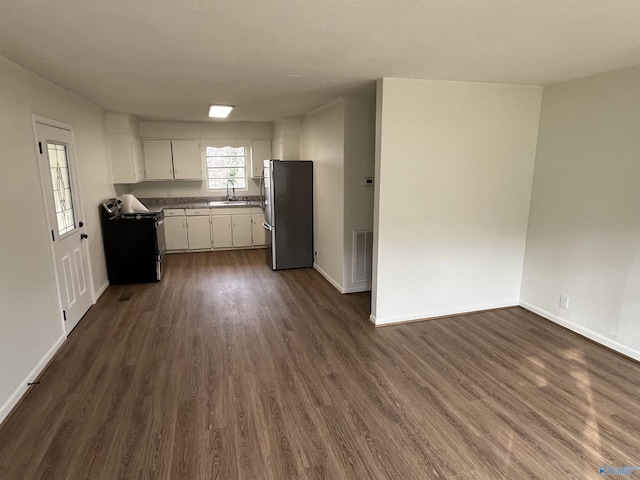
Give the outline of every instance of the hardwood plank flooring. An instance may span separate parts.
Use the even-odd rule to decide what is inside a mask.
[[[501,479],[600,478],[599,466],[640,466],[640,365],[583,339],[518,307],[376,329],[368,322],[370,297],[368,293],[341,295],[312,269],[273,272],[264,264],[262,250],[168,255],[161,283],[110,287],[69,337],[46,371],[0,427],[0,480],[232,479]]]

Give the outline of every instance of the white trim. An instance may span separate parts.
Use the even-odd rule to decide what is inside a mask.
[[[0,408],[0,425],[23,396],[27,391],[29,387],[26,383],[35,381],[64,343],[66,339],[66,335],[61,335],[45,355],[20,384],[18,388],[14,392]]]
[[[383,319],[377,318],[372,315],[369,318],[374,322],[376,326],[380,326],[388,324],[395,324],[409,322],[414,322],[420,320],[428,320],[438,318],[467,314],[488,310],[518,306],[519,304],[518,300],[514,300],[509,302],[462,307],[454,309],[450,309],[407,316],[395,317],[387,318]]]
[[[107,289],[109,286],[110,285],[108,281],[104,283],[96,293],[95,291],[93,304],[96,304],[98,300]]]
[[[371,282],[359,282],[359,283],[347,288],[343,288],[342,287],[341,292],[345,294],[369,291],[371,290]]]
[[[345,97],[344,96],[340,96],[326,103],[321,105],[306,113],[301,116],[306,117],[307,117],[317,113],[336,104],[344,101]],[[297,135],[292,135],[295,136]]]
[[[40,116],[36,114],[31,114],[34,120],[34,124],[37,123],[69,131],[74,131],[71,125],[64,122],[59,121]],[[37,142],[37,135],[36,137],[36,144]],[[75,152],[74,153],[75,156]]]
[[[637,361],[640,361],[640,352],[587,328],[558,316],[524,301],[520,301],[521,307],[543,317],[548,320],[583,336],[597,343],[607,347],[617,352],[627,356]]]
[[[313,268],[317,271],[334,287],[341,293],[345,293],[342,286],[320,267],[314,261],[313,266]]]
[[[342,294],[354,293],[358,292],[362,292],[371,290],[371,282],[368,282],[346,288],[343,287],[336,281],[327,273],[320,267],[314,262],[313,268],[317,271],[335,288]]]

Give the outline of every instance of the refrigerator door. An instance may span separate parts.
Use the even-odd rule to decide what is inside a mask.
[[[267,224],[272,226],[275,225],[273,211],[272,207],[273,203],[273,191],[272,187],[273,183],[272,174],[272,160],[264,160],[263,165],[263,188],[264,190],[263,207],[265,215],[265,220]]]
[[[271,222],[266,220],[272,229],[272,253],[273,259],[271,263],[272,269],[307,268],[313,266],[313,163],[309,161],[272,161],[270,165],[270,187],[271,195],[270,216]]]
[[[268,264],[272,270],[277,270],[276,261],[277,258],[275,254],[275,242],[273,241],[275,236],[275,228],[270,225],[264,220],[262,227],[269,232],[268,236],[269,235],[271,239],[271,245],[266,250],[266,260]]]

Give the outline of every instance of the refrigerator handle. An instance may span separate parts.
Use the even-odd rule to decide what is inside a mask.
[[[272,227],[265,221],[263,221],[262,226],[265,230],[272,231]]]
[[[261,171],[260,180],[260,195],[261,207],[264,211],[265,203],[265,196],[263,191],[264,185],[264,167]]]

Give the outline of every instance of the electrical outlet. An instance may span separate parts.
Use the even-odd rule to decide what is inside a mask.
[[[561,295],[560,300],[560,307],[564,309],[570,308],[569,307],[569,297],[564,295]]]

